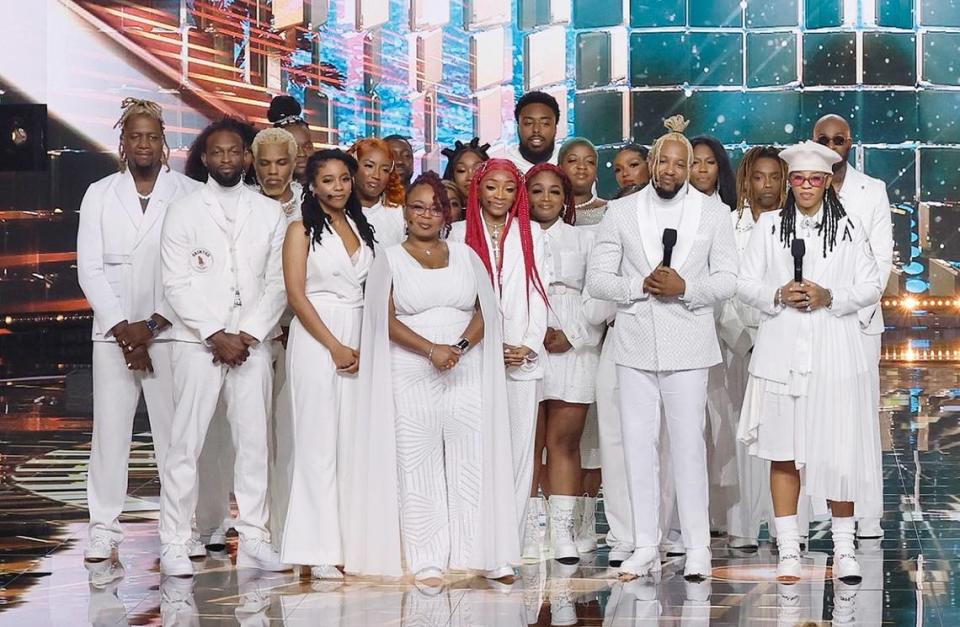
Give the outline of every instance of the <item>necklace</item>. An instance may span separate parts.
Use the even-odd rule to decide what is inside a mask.
[[[290,216],[293,214],[296,200],[297,200],[295,194],[291,199],[285,202],[281,203],[282,210],[286,216]]]
[[[152,195],[152,191],[149,193],[145,195],[144,194],[140,194],[138,190],[137,194],[140,200],[146,201],[150,200],[150,199]]]
[[[419,247],[407,242],[407,245],[411,248],[422,252],[429,257],[433,255],[433,252],[443,245],[441,240],[437,240],[435,243],[428,248]]]
[[[490,235],[493,249],[494,261],[499,264],[500,253],[501,249],[501,235],[504,225],[493,224],[483,219]]]
[[[590,199],[582,203],[575,204],[575,209],[580,210],[584,208],[598,200],[598,198],[594,193]]]

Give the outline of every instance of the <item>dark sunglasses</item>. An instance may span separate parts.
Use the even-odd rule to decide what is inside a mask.
[[[827,146],[831,144],[837,147],[841,147],[845,145],[850,139],[841,135],[837,135],[832,138],[826,136],[826,135],[822,135],[817,138],[817,142],[822,145]]]

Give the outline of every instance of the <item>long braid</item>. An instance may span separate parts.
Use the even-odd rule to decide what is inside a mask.
[[[320,150],[309,158],[306,168],[307,179],[311,184],[304,187],[302,203],[302,219],[306,235],[311,238],[314,245],[321,242],[323,231],[332,232],[328,217],[314,193],[312,186],[320,167],[328,161],[337,160],[345,164],[350,172],[351,177],[355,177],[358,166],[354,159],[339,149]],[[373,250],[376,242],[374,230],[365,217],[356,189],[352,186],[344,211],[355,223],[361,239]]]
[[[137,115],[145,115],[156,120],[160,126],[163,143],[163,149],[161,155],[161,163],[170,172],[169,160],[170,156],[170,150],[165,133],[165,126],[162,114],[162,107],[157,103],[152,101],[127,97],[121,103],[122,113],[112,128],[119,128],[121,132],[121,138],[118,149],[120,160],[119,168],[120,172],[125,172],[128,166],[122,144],[122,134],[128,121]]]
[[[529,170],[525,177],[528,187],[531,180],[538,174],[544,171],[548,171],[558,177],[561,182],[564,198],[564,207],[561,218],[564,222],[571,225],[575,225],[576,221],[576,206],[572,183],[564,171],[558,166],[548,163],[542,163],[535,166]]]
[[[481,165],[472,180],[467,206],[466,231],[465,243],[477,253],[493,281],[500,285],[503,253],[495,273],[491,261],[486,241],[479,197],[479,188],[482,181],[489,173],[496,171],[506,172],[513,178],[516,185],[516,197],[508,215],[502,236],[502,242],[506,241],[510,229],[515,220],[518,224],[526,277],[528,305],[531,284],[544,300],[548,302],[546,291],[540,278],[533,254],[532,229],[529,214],[529,203],[523,175],[511,161],[503,159],[491,159]]]
[[[736,209],[740,217],[749,201],[751,207],[754,203],[752,191],[751,179],[755,165],[761,159],[767,158],[775,161],[780,166],[783,184],[779,190],[778,207],[785,206],[787,194],[787,165],[779,158],[780,150],[773,146],[756,146],[746,152],[736,172],[736,184],[737,200]]]
[[[834,249],[840,221],[847,215],[844,208],[832,186],[828,186],[823,201],[823,217],[818,226],[818,234],[823,236],[823,249],[822,254],[824,258]],[[787,194],[785,205],[779,214],[781,221],[779,238],[784,248],[789,248],[796,237],[796,203],[792,188]]]

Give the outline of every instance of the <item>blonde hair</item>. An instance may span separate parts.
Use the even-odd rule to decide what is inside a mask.
[[[113,128],[120,128],[121,134],[118,149],[120,160],[119,169],[121,173],[127,170],[127,162],[123,147],[122,135],[127,122],[134,116],[145,115],[157,121],[160,125],[163,142],[163,149],[161,155],[161,163],[170,171],[169,161],[170,149],[165,136],[165,127],[162,115],[162,107],[156,102],[128,97],[121,102],[122,113]]]
[[[688,167],[686,180],[689,180],[689,166],[693,158],[693,148],[689,139],[683,134],[690,123],[681,115],[677,115],[669,118],[664,121],[664,127],[669,131],[657,139],[652,146],[648,159],[652,182],[655,186],[659,185],[659,178],[656,165],[659,161],[663,145],[668,142],[673,141],[680,143],[685,146],[688,155],[687,159]]]
[[[251,151],[254,157],[257,158],[259,147],[265,145],[286,144],[287,152],[292,161],[296,160],[299,148],[295,137],[288,131],[282,128],[275,127],[265,129],[258,132],[251,144]]]

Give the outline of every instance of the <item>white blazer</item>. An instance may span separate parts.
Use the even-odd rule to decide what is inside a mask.
[[[713,314],[715,305],[735,294],[738,261],[729,207],[687,185],[677,226],[678,236],[671,263],[687,285],[683,298],[660,299],[651,297],[643,291],[643,281],[663,260],[663,246],[652,196],[655,192],[651,184],[639,192],[611,202],[598,228],[587,271],[587,289],[592,297],[617,303],[619,308],[613,332],[614,359],[618,364],[641,370],[666,371],[707,368],[720,362],[721,356]]]
[[[173,321],[173,339],[190,342],[202,342],[221,329],[233,333],[243,331],[262,341],[272,337],[286,303],[282,271],[282,247],[287,224],[279,203],[245,187],[240,192],[235,226],[232,231],[220,204],[209,187],[205,186],[171,206],[164,221],[161,244],[162,278],[166,298],[175,314]]]
[[[132,322],[146,319],[156,313],[171,321],[173,315],[164,297],[160,274],[160,241],[163,218],[172,203],[198,189],[201,184],[179,173],[161,168],[145,213],[141,208],[134,180],[129,171],[115,173],[95,182],[88,187],[81,204],[77,242],[78,276],[80,285],[94,312],[92,339],[96,341],[114,341],[105,334],[117,324],[125,320]],[[170,331],[164,330],[160,337],[167,338]]]
[[[857,218],[866,231],[866,237],[877,263],[881,285],[881,290],[885,289],[893,264],[893,250],[894,246],[890,205],[885,183],[881,180],[870,177],[849,165],[844,182],[839,194],[840,201],[848,214]],[[878,335],[883,333],[884,327],[882,312],[878,302],[857,312],[862,331],[869,335]]]
[[[494,287],[501,313],[503,342],[513,346],[526,346],[542,359],[543,345],[547,327],[547,305],[532,283],[527,285],[524,262],[518,225],[514,221],[503,243],[503,259],[500,286],[494,277]],[[550,283],[551,278],[544,262],[543,238],[539,225],[531,225],[534,261],[545,290]],[[507,369],[507,377],[516,380],[534,380],[543,378],[543,369],[539,358],[522,367]],[[450,241],[465,242],[466,221],[453,223],[449,237]],[[488,232],[483,229],[491,261],[493,263],[492,242]]]
[[[780,211],[772,211],[761,214],[752,234],[741,264],[737,290],[738,299],[761,312],[761,320],[749,367],[750,373],[758,377],[786,384],[795,359],[810,355],[811,325],[824,323],[830,319],[856,315],[858,311],[876,304],[881,295],[878,267],[867,240],[865,230],[855,216],[845,216],[838,225],[835,248],[824,259],[819,239],[813,247],[808,244],[804,262],[804,278],[832,291],[833,301],[830,309],[822,308],[810,313],[787,307],[775,307],[774,302],[777,290],[794,278],[794,266],[790,247],[785,247],[780,240]]]

